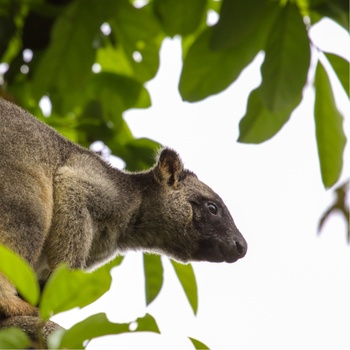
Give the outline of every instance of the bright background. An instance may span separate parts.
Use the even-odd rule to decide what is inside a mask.
[[[181,66],[180,41],[176,40],[165,40],[161,53],[161,68],[155,79],[148,84],[153,106],[148,110],[133,110],[124,115],[136,137],[149,137],[176,149],[181,155],[186,166],[194,172],[223,198],[249,245],[247,256],[234,264],[193,263],[199,289],[199,315],[194,315],[168,260],[164,258],[165,276],[163,288],[159,296],[149,307],[145,308],[142,253],[129,253],[121,267],[114,269],[112,289],[97,302],[82,310],[74,310],[52,318],[66,328],[93,313],[106,312],[110,320],[116,322],[129,322],[149,312],[158,322],[162,335],[147,333],[104,337],[92,342],[87,349],[194,349],[187,336],[197,338],[213,349],[330,349],[350,349],[350,248],[346,241],[345,222],[341,216],[333,215],[326,223],[321,235],[317,236],[317,224],[322,214],[332,202],[332,191],[324,191],[320,177],[313,118],[313,105],[314,97],[311,80],[304,92],[304,99],[287,124],[273,139],[260,145],[237,144],[239,119],[244,115],[248,95],[260,82],[259,68],[264,56],[258,56],[251,66],[244,71],[236,83],[224,92],[199,103],[191,104],[182,101],[177,90]],[[349,58],[349,37],[345,30],[324,20],[313,32],[314,41],[324,48]],[[341,90],[337,96],[337,102],[347,118],[345,130],[349,130],[349,101]],[[347,147],[342,180],[349,176],[349,147]]]

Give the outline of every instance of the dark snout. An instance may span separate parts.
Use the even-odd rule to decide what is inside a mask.
[[[211,237],[211,239],[206,238],[200,241],[199,245],[199,249],[195,255],[195,260],[203,261],[216,262],[223,262],[232,263],[242,258],[246,255],[247,251],[247,244],[245,240],[238,230],[233,234],[228,234],[220,237]]]
[[[242,258],[246,255],[247,251],[247,244],[242,235],[241,237],[237,238],[234,239],[232,243],[227,245],[227,249],[223,248],[222,251],[224,257],[226,257],[225,261],[228,263],[232,263],[237,261],[237,260]]]

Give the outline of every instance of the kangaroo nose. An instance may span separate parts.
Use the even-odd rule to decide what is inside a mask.
[[[240,242],[236,241],[236,249],[238,256],[238,258],[242,258],[246,255],[247,249],[247,243],[245,242]]]

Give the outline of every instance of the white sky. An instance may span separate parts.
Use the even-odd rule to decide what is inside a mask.
[[[56,316],[54,320],[67,327],[93,313],[106,312],[110,320],[116,322],[129,322],[149,312],[158,322],[162,335],[147,333],[104,337],[92,342],[87,349],[194,349],[186,336],[200,339],[212,349],[279,349],[331,349],[350,349],[350,249],[346,242],[344,219],[336,215],[328,220],[321,235],[317,237],[317,224],[321,215],[331,202],[333,192],[324,190],[321,181],[314,133],[313,110],[313,91],[309,87],[305,92],[303,102],[283,129],[271,140],[260,145],[246,145],[237,143],[239,121],[244,114],[249,93],[260,81],[259,67],[263,57],[258,57],[250,68],[244,71],[238,82],[221,94],[195,104],[183,103],[177,91],[177,87],[181,66],[179,41],[166,40],[163,47],[160,73],[148,85],[154,106],[148,110],[134,110],[126,113],[126,119],[136,137],[149,137],[178,150],[188,168],[192,170],[224,199],[249,245],[247,257],[234,264],[193,263],[199,289],[199,308],[197,317],[194,316],[168,261],[164,257],[165,279],[161,294],[149,307],[145,308],[142,259],[140,252],[128,254],[121,267],[114,270],[112,289],[92,306]],[[326,23],[321,35],[325,48],[349,56],[349,39],[344,30],[329,28]],[[346,96],[340,93],[337,97],[345,113],[349,116],[349,107]],[[346,166],[342,178],[349,176],[349,152],[347,148]]]

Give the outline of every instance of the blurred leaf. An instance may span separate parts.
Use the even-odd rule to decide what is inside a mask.
[[[16,1],[6,0],[2,0],[0,8],[0,62],[5,62],[10,64],[7,72],[6,73],[6,81],[12,80],[12,82],[16,79],[13,79],[16,74],[15,65],[18,69],[21,64],[17,58],[19,53],[22,48],[23,44],[20,36],[23,23],[23,5]],[[3,85],[1,89],[5,89]]]
[[[48,348],[51,349],[59,349],[61,342],[62,339],[67,330],[61,328],[50,334],[47,340]],[[84,349],[86,348],[81,348]]]
[[[207,0],[155,0],[154,3],[154,10],[163,26],[167,35],[172,37],[177,34],[185,36],[196,30],[200,23],[204,15],[204,11],[206,7]]]
[[[173,260],[170,260],[175,270],[177,276],[183,288],[187,298],[193,310],[194,314],[197,314],[198,306],[198,300],[197,285],[194,272],[191,264],[184,265]]]
[[[127,169],[131,171],[145,170],[148,169],[154,165],[156,152],[161,148],[161,145],[157,142],[147,138],[140,138],[131,140],[125,145],[125,149],[128,153],[124,158],[127,164]]]
[[[310,48],[308,36],[305,25],[297,7],[289,1],[280,12],[268,38],[265,51],[266,56],[263,64],[261,68],[262,77],[261,92],[261,100],[271,112],[283,111],[289,108],[291,112],[301,101],[303,88],[306,82],[310,61]]]
[[[349,81],[349,62],[345,59],[341,57],[331,53],[325,53],[325,54],[336,74],[346,93],[350,96]]]
[[[146,305],[148,305],[156,298],[160,291],[162,287],[163,283],[163,267],[160,255],[148,254],[143,254],[145,285],[146,301]]]
[[[255,144],[263,142],[274,136],[283,126],[289,119],[291,111],[290,109],[276,113],[273,113],[264,106],[261,100],[261,86],[250,93],[248,101],[246,115],[240,120],[239,127],[240,132],[238,142],[247,143],[255,143]]]
[[[343,118],[336,106],[330,82],[327,74],[321,63],[318,63],[316,68],[315,87],[315,109],[314,113],[315,117],[316,136],[321,172],[322,180],[325,187],[328,188],[335,184],[339,178],[343,164],[343,153],[346,142],[346,137],[343,128]]]
[[[70,270],[64,265],[59,266],[52,274],[45,286],[40,305],[40,313],[43,319],[47,319],[53,315],[79,306],[81,308],[93,302],[102,296],[105,292],[109,290],[112,279],[110,273],[111,268],[120,264],[123,258],[122,257],[118,257],[111,262],[103,266],[91,273],[84,272],[80,270]]]
[[[313,19],[312,23],[314,23],[323,17],[328,17],[336,21],[339,25],[343,26],[346,31],[350,30],[349,29],[349,0],[309,0],[309,6],[311,13],[311,18]],[[315,11],[318,15],[316,16],[314,15]]]
[[[25,349],[30,347],[31,343],[31,342],[26,334],[21,330],[17,328],[7,328],[9,329],[0,330],[0,349]]]
[[[79,130],[79,134],[78,142],[87,147],[93,142],[97,140],[103,141],[116,155],[120,156],[120,149],[124,147],[128,143],[135,140],[128,126],[123,118],[122,113],[129,108],[144,108],[150,106],[150,98],[148,92],[140,82],[129,77],[109,72],[101,72],[92,76],[87,86],[86,91],[87,102],[84,107],[83,112],[77,117],[78,125],[75,127]]]
[[[101,65],[102,71],[107,72],[119,74],[133,78],[135,74],[131,60],[132,60],[132,57],[128,57],[122,45],[117,45],[119,46],[115,47],[110,44],[108,44],[103,47],[98,49],[96,58],[96,62]]]
[[[130,327],[131,323],[118,324],[110,322],[104,313],[100,313],[95,315],[91,316],[79,323],[78,323],[64,333],[59,348],[64,349],[62,348],[78,349],[82,348],[86,341],[89,341],[94,338],[106,335],[118,334],[131,332]],[[135,322],[137,323],[137,327],[136,331],[146,331],[159,333],[159,330],[155,320],[151,315],[147,314],[142,318],[138,318]]]
[[[121,129],[116,132],[113,138],[114,139],[107,143],[108,147],[110,148],[113,154],[123,159],[126,163],[126,170],[131,171],[137,171],[144,170],[148,169],[154,165],[154,161],[156,153],[156,151],[160,149],[161,145],[157,142],[147,138],[139,138],[135,139],[132,135],[125,121],[123,119],[124,123]]]
[[[250,36],[255,35],[256,31],[265,30],[261,25],[266,15],[266,12],[272,10],[272,6],[278,5],[267,0],[238,0],[234,1],[230,0],[223,0],[220,12],[220,17],[218,23],[214,26],[212,40],[212,47],[215,49],[225,49],[234,47],[239,45],[250,38]]]
[[[121,123],[117,125],[113,125],[114,132],[113,139],[109,142],[107,144],[110,148],[112,150],[116,152],[115,155],[119,155],[120,156],[123,154],[128,153],[128,151],[124,149],[128,143],[134,141],[135,139],[131,132],[131,131],[128,125],[122,117],[121,116],[120,122]]]
[[[91,68],[95,58],[95,50],[93,46],[93,42],[94,38],[99,31],[100,26],[106,18],[107,12],[106,7],[109,3],[105,0],[99,1],[91,1],[77,0],[72,2],[67,6],[62,14],[56,21],[53,27],[49,48],[45,52],[42,57],[34,75],[33,88],[34,95],[38,101],[45,94],[49,92],[60,95],[64,99],[65,103],[63,107],[67,110],[76,104],[84,91],[82,88],[86,83],[92,72]]]
[[[1,14],[0,12],[0,60],[6,51],[10,42],[10,41],[16,32],[16,28],[14,20],[15,19],[11,16],[6,15],[8,14]]]
[[[16,96],[16,98],[14,102],[19,105],[23,108],[32,111],[36,111],[35,105],[36,103],[34,99],[33,100],[31,92],[30,83],[26,80],[20,80],[18,79],[17,81],[9,86],[8,91],[12,96]],[[11,98],[10,96],[10,101],[13,101],[13,97]],[[34,104],[34,109],[33,107]]]
[[[210,348],[203,343],[193,338],[189,337],[189,338],[193,345],[194,345],[195,349],[202,350],[208,349]]]
[[[65,137],[74,142],[79,142],[80,130],[78,130],[78,124],[76,115],[72,113],[68,113],[67,115],[59,115],[53,110],[49,118],[45,117],[38,118],[52,127]],[[39,113],[34,113],[35,117],[39,115]]]
[[[124,111],[133,107],[146,108],[151,105],[150,97],[148,92],[140,82],[132,78],[122,75],[109,72],[101,72],[101,73],[93,75],[89,84],[89,93],[92,98],[99,98],[104,108],[107,113],[119,115]],[[109,119],[113,120],[113,117]]]
[[[223,51],[213,51],[210,47],[210,40],[212,32],[212,28],[208,28],[200,35],[190,48],[185,58],[179,84],[179,88],[182,98],[187,101],[192,102],[201,100],[211,95],[216,94],[227,88],[232,82],[236,80],[243,68],[247,66],[253,59],[259,51],[263,48],[262,43],[257,40],[248,44],[246,43],[241,47]]]
[[[8,248],[0,244],[0,272],[4,274],[15,286],[18,291],[23,297],[27,301],[32,305],[37,305],[39,298],[40,293],[39,286],[35,273],[28,263],[18,255]]]
[[[130,76],[138,80],[143,83],[154,77],[159,67],[159,53],[160,47],[163,37],[163,35],[156,19],[149,10],[149,5],[142,8],[136,8],[127,1],[123,0],[118,2],[118,9],[109,21],[117,40],[116,50],[114,53],[115,62],[112,67],[108,66],[114,72]],[[118,65],[118,61],[122,62],[121,66]],[[102,68],[105,69],[103,61]]]
[[[179,90],[182,97],[185,101],[193,102],[201,100],[211,95],[216,94],[225,89],[236,80],[244,68],[252,61],[259,51],[264,49],[266,39],[277,12],[278,7],[277,5],[267,12],[265,17],[259,23],[259,28],[253,32],[249,40],[243,41],[240,45],[224,50],[214,50],[212,47],[212,38],[215,27],[209,27],[200,34],[189,49],[185,58],[179,84]],[[216,36],[222,33],[218,30]]]
[[[93,142],[99,140],[107,143],[114,135],[113,129],[113,125],[108,123],[108,120],[105,120],[105,116],[102,105],[100,100],[94,99],[87,102],[82,112],[77,119],[78,123],[76,126],[78,139],[77,140],[79,144],[85,147],[89,147]]]

